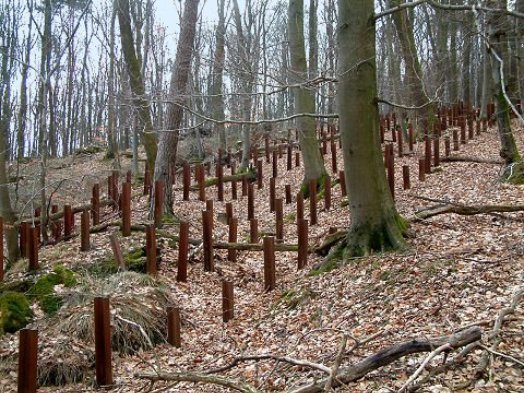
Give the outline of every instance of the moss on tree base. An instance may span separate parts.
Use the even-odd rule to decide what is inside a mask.
[[[520,185],[524,184],[524,160],[519,162],[515,162],[506,166],[503,171],[502,178],[503,181],[511,184]]]
[[[336,248],[332,257],[345,259],[353,257],[358,257],[367,256],[374,252],[385,252],[404,249],[406,246],[404,239],[404,234],[407,228],[407,221],[403,219],[400,215],[396,214],[393,218],[383,220],[374,226],[370,221],[359,225],[352,225],[349,230],[347,236]]]
[[[347,234],[340,242],[337,246],[332,248],[331,251],[324,262],[315,266],[311,271],[311,275],[316,275],[329,272],[337,268],[352,258],[369,256],[374,252],[384,252],[402,250],[407,246],[403,238],[408,226],[408,222],[399,215],[395,213],[394,217],[382,220],[378,225],[372,225],[370,221],[359,225],[352,225]]]

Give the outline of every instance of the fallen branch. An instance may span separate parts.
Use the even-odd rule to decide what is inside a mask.
[[[449,350],[458,348],[466,345],[472,342],[480,340],[481,336],[481,330],[477,326],[445,337],[433,339],[425,339],[413,340],[397,344],[369,356],[357,364],[341,369],[338,375],[333,382],[334,387],[353,382],[363,377],[370,372],[387,365],[409,354],[427,352],[433,351],[436,348],[449,344]],[[325,379],[296,389],[291,393],[311,393],[322,392],[327,380]]]
[[[500,159],[488,158],[488,159],[476,157],[464,156],[458,155],[453,156],[444,157],[440,158],[441,163],[442,162],[464,162],[481,163],[490,164],[503,165],[504,161]]]
[[[135,374],[135,377],[148,380],[152,382],[163,381],[190,382],[209,384],[222,386],[244,393],[260,393],[257,389],[246,383],[229,378],[213,375],[208,375],[199,373],[185,372],[179,373],[167,373],[145,374]]]
[[[485,372],[487,368],[489,363],[489,359],[490,351],[497,351],[498,346],[501,342],[500,331],[507,316],[513,314],[514,314],[516,308],[519,304],[521,300],[524,295],[524,286],[518,289],[512,298],[509,307],[503,308],[499,313],[495,322],[494,329],[490,335],[490,339],[493,339],[493,342],[489,348],[491,350],[484,352],[475,371],[475,378],[480,378]]]
[[[430,361],[436,356],[442,352],[451,349],[450,343],[445,343],[437,348],[428,355],[424,360],[417,370],[410,377],[403,385],[398,391],[398,393],[401,393],[405,391],[411,383],[413,383],[422,372]]]
[[[485,349],[477,366],[473,377],[455,386],[456,390],[465,389],[471,385],[485,374],[489,364],[490,354],[500,355],[497,348],[501,341],[500,334],[501,329],[504,323],[509,320],[508,316],[514,314],[516,308],[524,295],[524,286],[520,286],[511,299],[509,307],[504,308],[499,312],[495,321],[493,329],[489,334],[489,338],[494,340],[492,344],[489,348],[479,344],[479,343],[469,345],[459,354],[459,358],[463,356],[463,352],[469,352],[477,348],[481,348]]]
[[[214,242],[212,246],[216,249],[232,249],[242,251],[263,251],[263,245],[259,243],[238,243],[218,242]],[[294,244],[287,244],[275,243],[275,251],[283,252],[286,251],[298,251],[298,245]]]
[[[235,357],[229,364],[205,373],[186,372],[168,373],[163,372],[142,374],[135,374],[136,378],[147,379],[153,383],[159,381],[191,382],[220,385],[245,393],[259,393],[260,391],[248,384],[237,380],[216,375],[216,373],[227,371],[243,362],[264,360],[268,359],[290,364],[294,366],[306,367],[316,369],[328,374],[327,378],[291,391],[291,393],[305,393],[322,392],[326,388],[336,387],[360,379],[372,371],[387,365],[409,354],[425,352],[432,352],[423,365],[424,367],[429,360],[437,354],[446,351],[450,351],[477,341],[481,339],[481,331],[479,327],[472,327],[451,335],[433,339],[416,339],[391,346],[367,357],[355,365],[338,370],[342,359],[349,336],[345,335],[332,369],[322,364],[293,358],[286,356],[280,356],[269,354],[252,355]]]
[[[515,212],[524,211],[524,204],[508,205],[470,205],[470,206],[459,204],[451,204],[441,204],[416,212],[414,216],[410,218],[410,221],[417,221],[424,220],[431,217],[442,214],[447,214],[452,213],[462,215],[470,215],[483,214]]]

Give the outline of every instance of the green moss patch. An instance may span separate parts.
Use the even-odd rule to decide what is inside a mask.
[[[140,247],[142,248],[133,249],[123,255],[126,270],[141,273],[146,273],[146,256],[145,247]],[[96,262],[87,269],[89,273],[95,276],[102,277],[106,277],[117,273],[121,270],[112,255],[104,259]],[[160,251],[157,247],[157,256],[160,256]]]
[[[13,333],[25,327],[32,318],[33,314],[30,308],[30,303],[24,294],[13,292],[6,292],[0,295],[0,335],[2,335],[6,332],[9,333]]]
[[[66,287],[71,287],[77,284],[76,274],[72,271],[60,265],[59,265],[54,268],[52,272],[40,276],[32,287],[28,290],[28,295],[36,300],[43,311],[48,315],[53,315],[60,309],[62,302],[55,292],[55,286],[59,285],[63,285]]]

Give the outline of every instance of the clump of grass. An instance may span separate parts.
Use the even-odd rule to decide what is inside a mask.
[[[93,299],[97,296],[110,296],[111,340],[113,350],[125,355],[135,354],[140,351],[152,349],[155,345],[166,341],[166,308],[173,303],[168,295],[167,288],[149,276],[135,272],[125,271],[106,277],[99,277],[88,275],[81,276],[78,284],[72,292],[62,294],[63,305],[55,316],[44,321],[43,329],[47,332],[46,341],[42,343],[42,350],[39,359],[39,384],[44,385],[59,385],[82,382],[93,376],[94,360],[94,332]]]
[[[67,301],[57,316],[59,320],[57,322],[60,332],[64,334],[70,334],[79,339],[88,341],[92,340],[93,332],[93,297],[110,295],[112,337],[112,348],[124,354],[132,354],[138,351],[151,349],[154,345],[165,341],[166,308],[170,302],[166,289],[149,276],[134,272],[128,271],[118,273],[103,279],[87,276],[74,293],[69,295]]]
[[[67,384],[83,382],[85,379],[93,376],[93,369],[95,362],[95,355],[92,344],[91,345],[76,339],[62,335],[54,338],[51,342],[45,342],[42,346],[38,361],[38,382],[40,386],[62,386]]]

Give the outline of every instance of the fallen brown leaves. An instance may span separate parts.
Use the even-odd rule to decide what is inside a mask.
[[[182,314],[182,347],[157,346],[154,350],[127,357],[116,355],[114,392],[132,392],[147,388],[149,383],[133,377],[138,373],[205,373],[210,370],[222,370],[221,377],[248,383],[262,391],[288,391],[323,377],[322,371],[273,361],[247,362],[238,367],[223,370],[234,359],[245,354],[258,355],[270,353],[277,357],[289,357],[329,367],[336,361],[345,334],[362,339],[384,331],[388,332],[352,350],[349,344],[341,359],[340,369],[359,362],[364,357],[410,338],[443,336],[478,323],[486,333],[482,342],[489,348],[493,343],[489,333],[500,310],[507,306],[524,279],[523,211],[492,216],[443,214],[412,224],[413,237],[406,252],[356,259],[332,272],[310,277],[307,270],[296,271],[296,252],[277,252],[277,289],[269,293],[263,291],[263,255],[257,251],[239,251],[236,264],[227,262],[227,250],[215,250],[217,273],[203,272],[201,250],[195,251],[188,272],[188,283],[176,283],[176,242],[159,239],[163,260],[159,279],[167,286]],[[408,217],[432,204],[416,197],[444,200],[463,205],[482,205],[521,204],[524,199],[524,187],[498,183],[499,166],[491,164],[467,162],[445,163],[422,183],[415,179],[418,167],[416,155],[396,159],[396,203],[401,214]],[[422,383],[424,391],[449,392],[472,378],[484,350],[477,348],[459,362],[445,368],[446,356],[439,354],[429,361],[414,383]],[[341,391],[362,392],[387,392],[400,389],[426,358],[425,354],[408,356],[343,387]],[[481,392],[504,391],[521,392],[524,380],[522,365],[490,352],[487,370],[468,389]],[[42,264],[66,263],[94,263],[109,251],[108,232],[92,235],[93,251],[87,254],[78,254],[79,238],[45,249],[41,256]],[[499,343],[496,351],[521,361],[524,350],[524,322],[522,304],[518,304],[498,334]],[[343,228],[348,226],[350,218],[346,208],[342,208],[339,186],[333,189],[332,210],[323,211],[323,201],[319,201],[319,224],[310,228],[310,246],[321,243],[330,227]],[[272,164],[264,164],[265,188],[255,191],[257,202],[255,210],[261,233],[274,233],[274,214],[269,212],[269,176]],[[205,205],[192,193],[190,202],[182,202],[178,192],[175,207],[179,216],[190,221],[190,238],[201,238],[200,216]],[[497,134],[491,130],[460,148],[463,154],[489,158],[497,157]],[[229,391],[224,387],[181,382],[157,381],[152,391],[216,392]],[[235,319],[224,325],[221,316],[221,283],[223,279],[232,280],[235,288]],[[301,169],[286,170],[286,157],[280,160],[277,196],[284,196],[284,184],[291,184],[294,196],[302,178]],[[238,242],[246,242],[249,236],[246,197],[233,203],[235,216],[239,218]],[[295,204],[284,205],[285,244],[296,244]],[[147,200],[133,200],[133,222],[147,222]],[[1,357],[16,351],[16,336],[5,336],[0,343]],[[401,165],[410,165],[412,188],[409,192],[402,191]],[[145,242],[142,233],[121,240],[123,249],[139,246]],[[227,226],[215,220],[215,241],[227,241]],[[0,381],[0,391],[12,391],[16,377],[10,372]],[[92,391],[88,384],[60,388],[64,391]],[[309,266],[322,261],[321,257],[309,254]],[[162,229],[178,236],[177,224]],[[224,203],[215,201],[215,212],[224,212]],[[206,189],[208,199],[216,194],[214,186]],[[230,188],[226,185],[226,202],[230,197]],[[516,133],[523,149],[521,130]],[[42,388],[43,393],[57,388]]]

